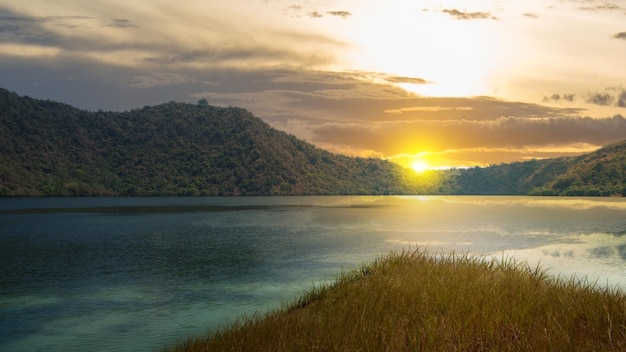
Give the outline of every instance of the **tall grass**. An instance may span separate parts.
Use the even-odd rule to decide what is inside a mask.
[[[541,269],[513,259],[489,260],[464,254],[431,255],[422,250],[393,253],[359,269],[341,274],[334,284],[313,288],[279,310],[244,318],[232,325],[203,337],[192,338],[174,347],[171,351],[612,351],[626,351],[626,296],[619,290],[591,285],[583,280],[554,278]]]

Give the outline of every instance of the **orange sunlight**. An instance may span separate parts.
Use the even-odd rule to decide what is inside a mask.
[[[422,173],[426,171],[439,169],[443,168],[439,166],[439,161],[433,159],[433,154],[426,152],[421,152],[416,154],[400,154],[389,157],[388,160],[396,163],[402,166],[410,169],[417,173]]]

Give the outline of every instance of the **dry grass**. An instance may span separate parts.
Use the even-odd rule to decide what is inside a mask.
[[[491,261],[467,255],[431,255],[421,250],[393,253],[357,270],[341,274],[333,285],[314,288],[280,310],[242,319],[237,323],[201,338],[191,338],[170,351],[543,351],[626,351],[626,295],[615,289],[601,288],[576,279],[564,280],[548,276],[544,271],[510,259]]]

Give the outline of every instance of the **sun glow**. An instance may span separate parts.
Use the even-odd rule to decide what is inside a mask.
[[[423,79],[427,83],[393,82],[393,84],[407,91],[426,96],[470,96],[487,94],[490,88],[489,81],[491,72],[497,63],[494,53],[499,42],[498,32],[493,30],[495,20],[487,19],[479,21],[457,20],[440,10],[425,11],[423,4],[417,2],[407,9],[407,2],[392,1],[385,4],[384,9],[378,6],[368,9],[353,21],[361,20],[359,25],[347,30],[351,40],[359,49],[350,59],[354,66],[367,71],[382,72],[403,77]]]
[[[412,162],[410,166],[415,172],[420,173],[430,169],[430,165],[426,162],[422,160],[417,160],[413,162]]]

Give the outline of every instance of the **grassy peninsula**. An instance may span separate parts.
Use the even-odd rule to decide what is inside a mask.
[[[626,295],[617,289],[603,288],[575,278],[557,278],[547,275],[543,269],[510,259],[490,261],[469,255],[431,255],[422,250],[410,252],[393,253],[357,270],[341,274],[332,285],[316,287],[281,309],[261,315],[244,318],[232,325],[203,337],[192,338],[174,347],[169,351],[573,351],[626,351]]]

